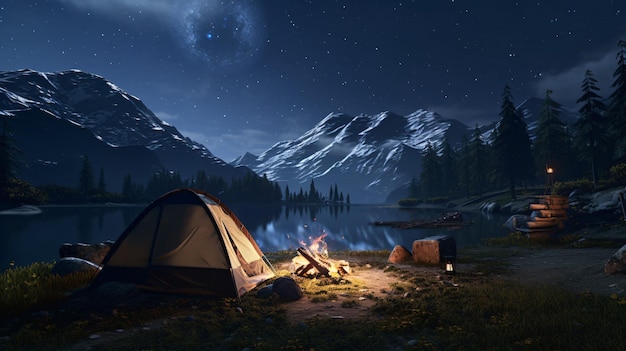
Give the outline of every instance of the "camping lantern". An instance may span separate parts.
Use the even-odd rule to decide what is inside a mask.
[[[455,274],[456,267],[455,260],[454,256],[445,256],[444,259],[444,269],[446,274]]]

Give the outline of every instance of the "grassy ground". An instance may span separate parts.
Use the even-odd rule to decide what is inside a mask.
[[[449,350],[626,350],[626,300],[622,297],[570,292],[554,287],[521,285],[500,277],[507,274],[507,257],[498,257],[498,246],[489,246],[494,249],[460,253],[461,263],[466,269],[454,276],[448,276],[413,270],[401,265],[393,266],[386,263],[388,252],[345,252],[340,255],[347,260],[358,260],[395,277],[398,281],[390,286],[395,292],[376,299],[368,317],[359,319],[314,318],[296,322],[288,315],[287,303],[274,298],[261,299],[252,291],[239,300],[146,294],[132,295],[130,299],[139,303],[124,302],[104,308],[73,309],[68,306],[66,293],[85,284],[90,277],[79,275],[60,279],[49,274],[50,265],[40,264],[8,270],[0,276],[0,288],[3,292],[0,304],[0,350],[57,350],[61,349],[128,350]],[[362,281],[350,281],[349,277],[342,280],[305,280],[297,278],[306,295],[321,304],[341,294],[354,294],[355,298],[341,305],[345,309],[355,308],[360,303],[357,297]],[[275,264],[291,258],[294,253],[286,252],[269,255]],[[518,245],[501,242],[497,245]]]

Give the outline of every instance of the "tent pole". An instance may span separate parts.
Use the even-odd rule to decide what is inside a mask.
[[[262,257],[263,261],[267,264],[274,274],[278,274],[277,273],[275,269],[267,257],[263,253]]]

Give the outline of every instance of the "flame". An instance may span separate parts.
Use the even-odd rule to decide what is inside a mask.
[[[328,233],[324,233],[320,236],[312,239],[311,243],[308,247],[309,251],[318,256],[320,256],[324,258],[328,258],[328,249],[327,244],[324,240]]]
[[[300,255],[293,258],[291,263],[296,267],[302,267],[306,268],[309,264],[309,260],[303,256],[305,252],[320,264],[328,270],[328,274],[333,277],[338,277],[351,272],[348,262],[343,260],[337,261],[333,260],[328,257],[328,249],[327,244],[324,240],[328,233],[324,233],[317,237],[309,237],[311,244],[307,246],[304,242],[300,241],[301,248],[305,251],[299,253]],[[308,275],[315,276],[320,273],[313,267],[305,272],[297,273],[300,275]]]

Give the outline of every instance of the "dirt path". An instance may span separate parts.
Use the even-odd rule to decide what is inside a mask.
[[[321,302],[315,302],[314,297],[304,296],[299,300],[284,304],[284,308],[288,311],[288,315],[292,322],[302,322],[312,318],[350,319],[357,318],[364,318],[369,315],[371,307],[375,305],[377,299],[383,299],[390,296],[411,293],[406,291],[398,291],[397,287],[402,286],[402,282],[397,275],[381,266],[374,266],[353,260],[349,263],[353,271],[345,278],[361,286],[357,293],[343,294],[339,293],[335,299]],[[403,270],[435,276],[441,276],[441,270],[435,267],[420,267],[410,264],[397,266]],[[348,308],[343,304],[349,304]]]
[[[519,248],[488,248],[491,250],[505,251],[510,272],[499,277],[534,286],[556,286],[572,292],[589,292],[608,296],[614,294],[623,295],[626,289],[626,275],[604,275],[604,264],[616,251],[616,249],[596,248],[531,249]],[[366,317],[370,308],[374,305],[375,301],[372,297],[383,298],[397,293],[393,285],[401,284],[401,280],[395,275],[380,268],[370,268],[358,267],[349,278],[365,282],[365,288],[356,296],[338,296],[335,300],[318,303],[313,302],[311,298],[306,296],[300,300],[284,305],[293,321],[298,322],[315,317],[340,318],[355,318]],[[436,277],[446,284],[449,277],[442,273],[440,269],[432,267],[420,267],[409,263],[397,266],[404,270]],[[343,308],[342,303],[356,298],[359,302],[355,307]],[[470,270],[474,267],[458,265],[459,276],[463,274],[463,270]]]

